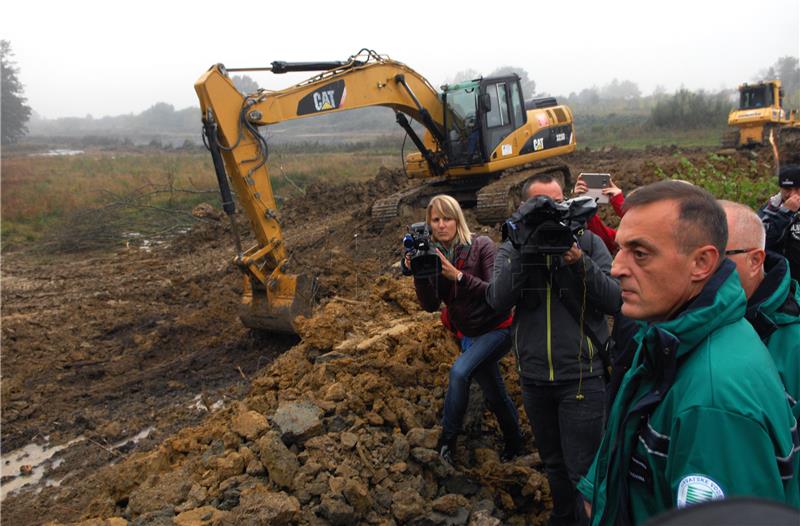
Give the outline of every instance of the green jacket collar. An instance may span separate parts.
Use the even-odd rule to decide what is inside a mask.
[[[800,288],[794,280],[792,280],[787,261],[783,256],[768,252],[765,262],[765,278],[751,297],[747,306],[747,318],[751,321],[759,317],[764,317],[774,325],[785,325],[793,323],[800,323],[800,317],[794,312],[786,312],[784,307],[788,302],[794,302],[795,307],[800,305]]]

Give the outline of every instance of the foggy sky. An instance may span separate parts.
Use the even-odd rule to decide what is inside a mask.
[[[250,2],[139,0],[124,3],[78,0],[70,1],[5,2],[0,13],[0,38],[9,40],[30,107],[42,117],[95,116],[138,113],[161,101],[180,109],[199,105],[192,84],[211,65],[220,61],[229,67],[265,66],[274,60],[298,61],[343,60],[365,46],[409,65],[438,86],[460,71],[470,68],[484,74],[506,64],[526,69],[540,91],[559,96],[617,79],[633,80],[646,95],[659,85],[671,92],[679,88],[716,90],[756,79],[756,75],[784,55],[800,56],[800,0],[672,0],[660,3],[622,0],[555,2],[444,2],[408,0],[401,2],[308,1],[304,2]],[[280,90],[309,75],[250,75],[263,87]]]

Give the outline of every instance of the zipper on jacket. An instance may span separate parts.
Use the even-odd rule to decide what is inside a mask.
[[[551,313],[551,286],[550,279],[547,280],[546,297],[546,308],[547,340],[547,352],[549,371],[549,380],[554,382],[554,371],[552,355],[552,342]],[[546,255],[546,262],[548,270],[550,270],[551,262],[551,255]]]
[[[588,336],[586,336],[587,343],[588,343],[589,354],[590,374],[593,370],[593,359],[594,351],[593,346],[591,340]]]

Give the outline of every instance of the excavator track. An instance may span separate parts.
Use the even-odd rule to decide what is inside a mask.
[[[455,198],[465,209],[475,206],[476,192],[490,180],[492,176],[480,175],[467,178],[451,179],[440,177],[423,184],[391,195],[376,201],[371,208],[372,224],[373,228],[379,229],[399,216],[406,215],[415,209],[424,209],[432,197],[439,194],[448,194]]]
[[[572,181],[569,169],[565,164],[529,165],[507,170],[500,173],[456,179],[439,178],[428,183],[396,193],[376,201],[371,208],[372,224],[373,229],[380,229],[395,218],[405,215],[412,210],[424,208],[431,197],[438,194],[447,194],[453,196],[465,208],[475,208],[477,219],[482,224],[491,225],[504,221],[514,212],[521,202],[521,189],[527,179],[540,173],[550,173],[555,177],[561,179],[565,188],[571,188]]]
[[[509,170],[502,173],[499,179],[489,184],[479,191],[477,195],[476,216],[480,223],[490,225],[505,221],[518,208],[522,201],[522,188],[525,182],[532,176],[544,173],[551,173],[554,177],[561,178],[564,188],[571,188],[572,182],[569,169],[566,165],[537,166],[525,166],[513,171]]]
[[[396,193],[384,198],[377,200],[373,205],[371,209],[372,223],[373,227],[382,227],[400,215],[403,207],[408,204],[419,199],[419,195],[423,193],[427,185],[422,185],[411,189]]]

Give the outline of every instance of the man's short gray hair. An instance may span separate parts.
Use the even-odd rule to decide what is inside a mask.
[[[738,249],[751,248],[756,248],[765,249],[766,233],[763,223],[757,214],[748,206],[737,202],[726,200],[718,200],[729,219],[729,239],[748,246],[734,247]]]

